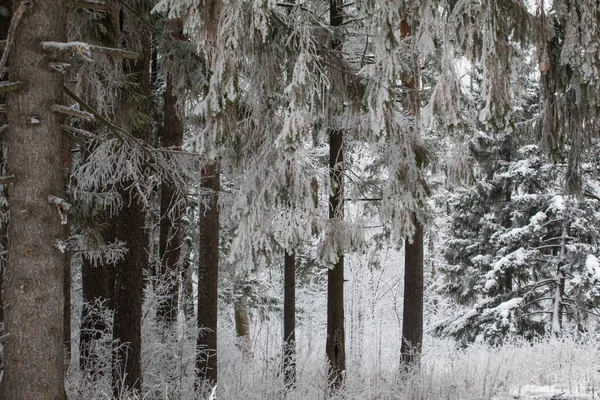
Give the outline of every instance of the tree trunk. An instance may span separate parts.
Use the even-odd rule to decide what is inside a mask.
[[[236,327],[237,345],[244,357],[248,358],[252,357],[252,346],[250,330],[250,318],[248,310],[248,300],[246,296],[242,296],[235,301],[234,306],[235,325]]]
[[[123,259],[115,263],[114,314],[113,339],[117,342],[113,362],[113,395],[118,398],[132,392],[140,392],[142,384],[141,357],[141,331],[144,279],[144,271],[148,269],[148,237],[145,227],[146,212],[144,204],[132,182],[125,182],[119,190],[124,204],[117,216],[117,238],[125,243],[128,250]],[[136,26],[136,31],[127,33],[136,39],[130,37],[128,41],[132,43],[137,42],[139,47],[130,49],[140,53],[140,58],[134,63],[124,62],[124,71],[136,76],[139,87],[137,95],[141,95],[144,99],[138,105],[136,112],[144,115],[148,114],[150,46],[148,27],[142,21]],[[132,131],[132,135],[143,142],[147,142],[148,138],[147,126],[137,126]],[[146,4],[139,3],[137,7],[137,14],[144,16],[150,15]],[[125,14],[119,20],[121,25],[125,27],[124,18],[131,18],[130,24],[138,20],[139,15]],[[125,121],[131,120],[132,115],[125,115]],[[125,111],[128,105],[124,105]]]
[[[415,231],[412,242],[406,238],[405,247],[404,295],[401,354],[402,362],[406,365],[418,362],[419,356],[421,349],[423,334],[423,241],[424,231],[422,225],[413,213],[413,221],[415,225]]]
[[[423,333],[423,270],[424,228],[414,212],[411,217],[416,228],[413,237],[405,240],[405,256],[404,289],[401,358],[404,365],[419,363]],[[416,61],[409,80],[404,80],[403,84],[407,87],[409,93],[406,97],[405,106],[410,112],[413,117],[413,122],[416,127],[419,112],[418,77]],[[412,35],[412,28],[407,18],[400,21],[401,39],[406,39]]]
[[[345,368],[345,341],[344,318],[344,254],[338,249],[338,259],[333,268],[328,270],[327,313],[327,330],[326,353],[330,365],[329,376],[330,382],[333,387],[338,387],[342,384]],[[338,222],[342,220],[344,203],[343,198],[343,164],[344,160],[343,147],[343,133],[339,130],[331,129],[329,133],[330,151],[329,163],[331,188],[329,214],[330,219],[334,219]]]
[[[110,334],[105,313],[109,310],[113,310],[114,286],[115,281],[114,266],[103,264],[101,260],[96,266],[89,260],[85,258],[82,261],[82,290],[83,302],[80,332],[80,367],[84,373],[94,379],[98,376],[104,375],[105,371],[99,369],[101,360],[98,356],[96,342],[105,335]],[[104,240],[108,242],[110,237],[104,235]]]
[[[338,259],[333,268],[328,270],[327,313],[327,330],[326,353],[329,363],[329,380],[332,387],[337,388],[343,383],[344,373],[346,368],[345,347],[344,308],[344,255],[341,249],[337,249]],[[329,160],[330,179],[329,218],[337,223],[344,219],[344,203],[343,176],[344,170],[343,131],[336,128],[329,128],[329,145],[330,149]],[[343,25],[343,0],[330,0],[330,26],[337,27]],[[336,52],[342,51],[342,42],[338,36],[332,39],[331,48]]]
[[[3,201],[0,210],[0,250],[2,253],[0,256],[0,337],[4,337],[4,307],[2,297],[2,291],[5,269],[6,271],[8,244],[8,225],[9,221],[8,214],[8,203]],[[10,21],[10,17],[12,5],[10,0],[0,3],[7,15],[0,15],[0,40],[6,40]],[[7,176],[7,150],[6,135],[2,135],[0,139],[0,172],[3,176]],[[4,184],[0,190],[0,196],[8,200],[8,186]],[[7,125],[7,119],[5,113],[0,116],[0,127]],[[4,368],[2,352],[0,352],[0,371]],[[2,103],[6,103],[6,94],[0,97]]]
[[[219,214],[218,201],[220,186],[220,177],[219,164],[215,162],[210,164],[206,164],[202,170],[201,188],[203,192],[199,208],[200,241],[199,246],[198,297],[198,326],[200,330],[197,339],[197,356],[196,363],[198,383],[203,388],[214,386],[217,382],[217,329],[218,295],[219,235]]]
[[[164,287],[163,297],[157,308],[157,319],[166,326],[170,326],[177,321],[179,284],[179,263],[181,251],[181,197],[175,188],[175,182],[170,182],[163,178],[161,188],[160,241],[159,245],[160,273],[161,283]],[[169,75],[167,79],[167,86],[164,98],[164,111],[163,148],[181,150],[184,129],[182,120],[177,113],[177,99],[173,94],[173,78]]]
[[[296,258],[294,252],[285,251],[284,262],[284,354],[284,361],[283,365],[284,379],[287,388],[295,387],[296,377],[296,339],[295,335],[296,329]]]
[[[5,365],[0,398],[15,400],[48,399],[65,399],[64,380],[64,335],[63,328],[65,255],[59,248],[66,240],[58,206],[49,195],[64,200],[63,139],[60,126],[64,118],[50,110],[51,104],[63,104],[63,75],[49,68],[47,63],[54,61],[42,53],[40,45],[42,41],[66,41],[66,3],[61,0],[48,0],[44,2],[21,2],[15,12],[23,11],[14,40],[14,46],[10,54],[11,80],[24,82],[26,87],[23,91],[8,95],[8,121],[10,125],[8,136],[8,170],[15,178],[15,183],[9,187],[9,212],[13,217],[9,226],[9,252],[3,291],[5,306],[5,330],[7,337],[5,345]]]

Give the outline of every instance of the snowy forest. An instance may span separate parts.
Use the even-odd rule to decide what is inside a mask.
[[[600,399],[600,67],[600,2],[587,0],[0,0],[0,400],[132,399],[262,399]]]

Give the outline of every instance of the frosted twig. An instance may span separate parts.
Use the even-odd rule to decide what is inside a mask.
[[[73,53],[78,53],[89,59],[91,53],[98,53],[126,59],[131,59],[135,60],[139,58],[139,54],[134,52],[113,48],[93,45],[83,42],[59,42],[47,41],[41,43],[42,50],[46,52]]]
[[[90,121],[94,120],[94,115],[88,112],[79,110],[69,107],[61,105],[54,104],[50,107],[53,112],[63,113],[67,115],[81,118],[87,121]]]
[[[107,11],[108,9],[108,5],[105,1],[87,0],[74,0],[70,2],[70,6],[94,10],[103,11]]]

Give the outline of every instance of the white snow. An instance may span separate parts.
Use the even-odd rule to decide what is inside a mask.
[[[591,254],[589,254],[586,259],[585,264],[588,273],[593,284],[598,281],[600,281],[600,260],[598,260],[598,258]]]
[[[551,199],[551,203],[549,206],[547,210],[557,212],[562,212],[565,208],[566,207],[564,198],[560,195],[556,195]]]
[[[523,299],[522,297],[516,297],[500,304],[496,307],[496,311],[504,318],[507,318],[509,315],[511,310],[519,306]]]

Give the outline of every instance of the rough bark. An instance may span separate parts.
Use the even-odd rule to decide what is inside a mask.
[[[25,9],[16,31],[14,46],[10,55],[11,79],[25,82],[25,90],[8,95],[9,146],[8,163],[9,173],[15,175],[16,181],[9,188],[9,212],[13,217],[9,225],[9,254],[3,290],[5,305],[5,329],[6,333],[5,366],[0,398],[13,400],[50,399],[66,399],[63,378],[64,364],[64,334],[63,329],[65,256],[57,245],[65,241],[65,233],[57,205],[49,201],[49,196],[64,197],[63,142],[61,129],[62,117],[52,112],[49,106],[63,103],[63,76],[48,67],[50,59],[41,52],[40,42],[45,41],[66,41],[66,10],[63,0],[48,0],[44,2],[18,3]]]
[[[174,182],[168,181],[164,176],[161,185],[161,203],[159,248],[160,268],[160,277],[165,290],[157,309],[157,318],[166,326],[170,326],[177,320],[179,283],[179,263],[181,251],[181,214],[180,193],[175,190]],[[177,99],[173,93],[172,77],[168,75],[167,80],[167,86],[164,98],[164,112],[163,147],[177,150],[181,150],[184,130],[183,123],[177,112]]]
[[[114,315],[113,340],[118,341],[113,362],[113,395],[118,398],[132,392],[140,392],[142,384],[141,357],[141,327],[144,281],[143,276],[148,267],[148,237],[145,228],[146,211],[143,203],[131,182],[125,182],[119,192],[124,204],[117,217],[117,238],[125,243],[128,250],[123,259],[115,264]],[[149,93],[150,36],[147,31],[148,27],[131,14],[121,15],[120,24],[124,25],[124,18],[130,17],[139,22],[136,38],[139,48],[129,49],[140,53],[140,58],[134,63],[124,62],[124,71],[136,75],[140,93],[144,98],[133,112],[147,114]],[[132,130],[132,135],[143,142],[148,141],[148,131],[146,126],[138,126]],[[148,15],[147,4],[137,4],[137,14]],[[126,122],[132,116],[124,116]],[[127,110],[126,103],[123,110]]]
[[[406,239],[405,246],[404,296],[401,353],[402,361],[405,365],[414,363],[418,361],[421,349],[423,334],[423,241],[424,231],[422,225],[413,214],[413,219],[415,226],[415,232],[411,240]]]
[[[295,253],[286,251],[284,258],[284,327],[284,355],[283,370],[286,387],[290,388],[294,386],[296,381],[296,339],[295,335],[296,331],[296,260]]]
[[[2,291],[4,275],[7,261],[7,256],[4,252],[8,251],[8,204],[3,202],[0,208],[0,251],[4,253],[0,255],[0,338],[4,335],[3,325],[4,321],[4,307],[2,297]],[[5,1],[0,2],[0,36],[0,40],[6,40],[9,26],[10,25],[11,1]],[[7,176],[6,136],[2,135],[0,139],[0,172],[2,176]],[[8,199],[8,185],[3,185],[0,190],[1,192],[0,196]],[[0,126],[7,124],[7,119],[5,113],[0,116]],[[6,96],[0,96],[0,103],[6,103]],[[3,370],[3,357],[0,355],[0,370]]]
[[[203,193],[199,209],[199,223],[200,229],[198,287],[198,325],[200,329],[197,340],[197,355],[196,366],[200,387],[213,386],[217,381],[217,327],[218,293],[219,237],[219,214],[218,201],[220,186],[220,177],[219,164],[215,162],[204,166],[202,171],[201,188]]]

